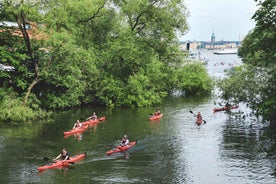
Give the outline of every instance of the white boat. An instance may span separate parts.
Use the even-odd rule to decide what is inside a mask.
[[[200,52],[197,50],[190,50],[189,53],[189,59],[194,60],[200,60]]]
[[[189,53],[189,58],[188,56],[189,60],[201,61],[204,65],[207,65],[209,60],[204,57],[203,59],[201,56],[201,54],[199,50],[190,50]]]
[[[239,50],[235,49],[225,49],[223,50],[219,50],[215,52],[213,52],[214,54],[221,55],[233,54],[237,54],[237,51]]]

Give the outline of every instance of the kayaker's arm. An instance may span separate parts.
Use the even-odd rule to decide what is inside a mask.
[[[65,162],[69,157],[69,155],[66,155],[65,159],[62,161]]]
[[[52,160],[55,161],[61,157],[63,155],[60,154],[55,158]]]

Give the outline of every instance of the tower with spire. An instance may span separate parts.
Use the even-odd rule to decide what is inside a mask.
[[[215,42],[215,38],[214,29],[213,27],[213,31],[211,37],[211,43],[214,44]]]

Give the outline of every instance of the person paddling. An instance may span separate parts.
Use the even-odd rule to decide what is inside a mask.
[[[97,116],[95,112],[93,112],[93,113],[89,118],[88,116],[87,120],[96,120],[97,118]]]
[[[196,123],[197,125],[201,125],[202,123],[202,117],[200,112],[199,111],[197,115],[195,115],[196,117]]]
[[[230,110],[231,106],[229,102],[227,102],[225,106],[226,110]]]
[[[161,113],[159,109],[157,108],[154,114],[155,116],[159,116]]]
[[[129,140],[127,136],[128,135],[124,135],[122,139],[120,141],[119,139],[120,145],[121,146],[125,146],[129,144]]]
[[[79,120],[76,120],[78,121],[74,124],[73,129],[80,128],[82,127],[82,122],[81,124]]]
[[[63,148],[61,152],[57,157],[53,159],[53,161],[60,160],[64,161],[63,162],[70,159],[70,155],[66,148]]]
[[[199,111],[197,115],[194,115],[198,118],[196,119],[202,119],[201,113]]]

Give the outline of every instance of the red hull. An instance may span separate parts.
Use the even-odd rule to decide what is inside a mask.
[[[149,120],[153,121],[151,120],[157,120],[163,117],[163,114],[159,114],[161,115],[154,115],[149,118]]]
[[[63,132],[63,135],[70,135],[78,133],[81,133],[88,129],[90,127],[88,125],[84,125],[80,128],[71,129],[70,131]]]
[[[63,132],[63,134],[64,136],[71,135],[78,133],[82,133],[83,132],[89,128],[89,126],[93,126],[101,121],[105,121],[106,118],[104,117],[102,117],[96,120],[90,120],[83,122],[82,123],[82,127],[80,128],[71,129],[70,131]]]
[[[69,163],[76,162],[77,162],[85,158],[86,157],[86,153],[84,153],[70,157],[70,160],[66,160],[65,162],[59,160],[59,161],[51,163],[48,164],[37,168],[38,171],[40,172],[44,170],[58,168],[67,167],[71,164]]]
[[[233,106],[229,108],[226,107],[216,108],[213,109],[213,112],[224,111],[229,110],[227,109],[231,110],[229,109],[235,109],[239,107],[238,105],[234,106]]]
[[[111,154],[120,152],[125,151],[131,148],[136,145],[136,142],[130,142],[128,145],[124,146],[116,146],[116,148],[113,148],[113,149],[106,152],[107,155],[111,155]]]
[[[82,125],[86,125],[93,126],[101,121],[105,121],[106,117],[103,117],[99,118],[95,120],[88,120],[84,122],[82,122]]]
[[[199,125],[201,125],[203,120],[201,119],[203,118],[197,118],[196,120],[196,124]]]

